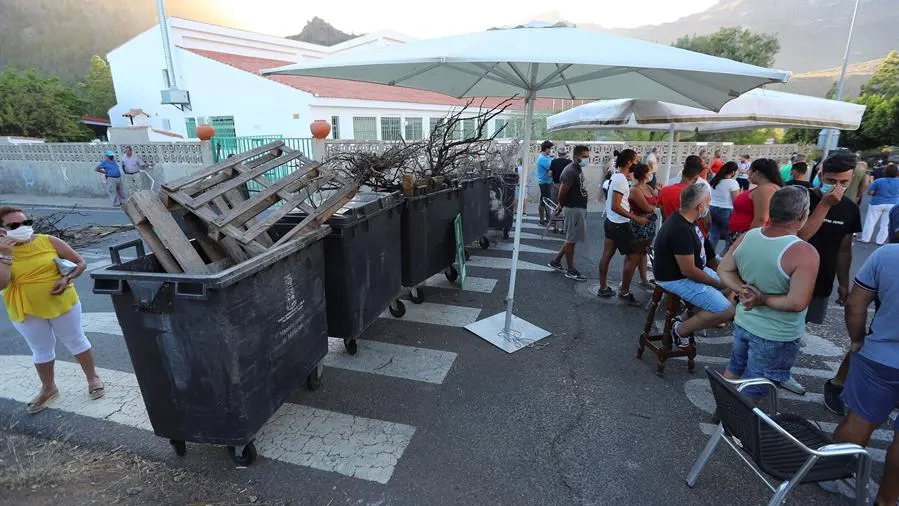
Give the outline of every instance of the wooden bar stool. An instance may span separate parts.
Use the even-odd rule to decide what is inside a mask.
[[[678,357],[688,357],[688,370],[692,374],[695,370],[696,347],[694,337],[690,336],[691,350],[684,351],[674,345],[671,332],[674,324],[674,318],[685,310],[692,315],[693,307],[683,302],[679,297],[656,284],[650,303],[643,331],[639,339],[639,345],[636,358],[641,360],[646,347],[655,354],[658,360],[656,373],[660,376],[664,373],[666,362],[669,358]],[[664,326],[660,334],[652,334],[656,312],[664,296],[666,300],[665,306],[666,310]]]

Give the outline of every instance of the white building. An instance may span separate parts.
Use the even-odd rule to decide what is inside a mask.
[[[132,109],[141,109],[149,114],[149,128],[190,138],[197,124],[206,122],[215,127],[218,136],[248,136],[281,135],[288,137],[310,137],[309,124],[316,119],[331,122],[333,138],[363,140],[422,139],[448,111],[464,105],[464,101],[436,93],[382,85],[310,77],[278,76],[262,77],[261,70],[375,45],[405,43],[408,37],[393,32],[377,32],[329,47],[176,18],[169,18],[173,59],[178,88],[190,92],[190,110],[181,111],[173,105],[161,105],[160,91],[169,87],[160,28],[156,25],[107,54],[116,91],[117,105],[109,111],[112,127],[127,127],[131,122],[123,114]],[[490,134],[507,120],[507,116],[488,126]],[[548,112],[555,107],[551,100],[536,104]],[[465,131],[476,128],[472,120],[462,125]]]

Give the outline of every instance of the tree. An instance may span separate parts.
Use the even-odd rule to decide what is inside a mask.
[[[87,103],[58,78],[44,78],[36,70],[20,71],[13,69],[6,69],[0,73],[0,135],[11,135],[41,137],[51,141],[84,141],[92,139],[91,131],[78,121]]]
[[[841,143],[853,150],[861,150],[879,147],[887,145],[899,145],[899,95],[889,97],[878,94],[864,94],[855,102],[867,106],[859,129],[855,131],[847,131],[842,134]]]
[[[770,67],[774,64],[775,58],[780,49],[780,45],[776,36],[762,33],[755,33],[741,27],[725,27],[709,35],[699,36],[685,36],[678,39],[673,45],[676,47],[710,55],[722,57],[749,64],[765,67]]]
[[[91,60],[90,67],[84,78],[77,86],[80,96],[86,101],[85,114],[97,117],[107,117],[109,109],[116,105],[116,100],[111,73],[108,64],[102,57],[94,55]]]
[[[899,96],[899,55],[895,50],[890,52],[866,84],[862,86],[860,95],[868,95]]]

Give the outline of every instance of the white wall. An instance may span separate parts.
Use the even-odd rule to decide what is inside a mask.
[[[308,106],[313,96],[299,90],[200,56],[179,48],[174,48],[173,55],[178,87],[190,91],[191,110],[183,112],[173,106],[161,104],[160,91],[165,88],[162,71],[165,66],[159,29],[145,32],[108,54],[118,103],[109,111],[112,127],[129,125],[129,121],[121,114],[132,108],[141,108],[150,115],[149,123],[153,128],[164,129],[163,119],[169,119],[170,131],[187,136],[185,118],[205,116],[234,116],[237,136],[280,134],[291,137],[309,137],[310,116]]]

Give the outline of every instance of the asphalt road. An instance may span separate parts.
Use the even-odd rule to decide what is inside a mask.
[[[25,416],[23,403],[9,399],[33,395],[39,384],[28,368],[28,348],[4,317],[0,323],[0,358],[24,371],[17,380],[33,388],[19,392],[0,370],[0,426],[41,436],[64,435],[79,443],[112,448],[123,445],[143,455],[226,477],[257,481],[270,495],[309,505],[488,505],[727,504],[735,506],[765,504],[770,493],[734,455],[722,447],[692,491],[683,480],[707,440],[708,388],[700,367],[722,368],[730,349],[726,335],[711,336],[700,348],[699,372],[689,375],[684,362],[670,362],[665,377],[657,377],[650,353],[641,362],[634,357],[646,310],[595,298],[596,268],[601,251],[601,217],[589,215],[588,246],[577,249],[577,265],[591,280],[580,284],[541,269],[561,243],[556,237],[522,240],[531,250],[520,255],[528,269],[520,270],[515,312],[553,335],[510,355],[460,327],[463,323],[503,311],[509,269],[489,267],[512,255],[502,241],[485,251],[472,250],[476,266],[468,267],[468,275],[477,279],[468,290],[426,287],[426,305],[411,305],[405,319],[380,318],[361,337],[371,343],[352,358],[336,347],[319,391],[296,390],[282,428],[267,426],[265,433],[277,435],[252,467],[237,468],[222,448],[189,444],[186,457],[177,458],[166,440],[141,427],[140,416],[120,418],[120,410],[104,416],[95,415],[80,390],[68,393],[74,399],[34,416]],[[806,399],[785,398],[781,409],[830,425],[840,421],[817,402],[824,381],[840,358],[845,341],[841,310],[831,307],[825,326],[809,326],[811,335],[797,364],[806,374],[795,376],[810,389]],[[123,339],[96,315],[113,311],[109,296],[93,295],[89,276],[76,281],[99,365],[125,382],[133,370]],[[814,486],[801,486],[793,497],[793,504],[848,504],[844,498],[825,493]],[[103,267],[106,243],[85,251],[94,268]],[[871,253],[870,245],[855,245],[854,270]],[[381,351],[390,359],[382,365],[367,365],[365,354]],[[111,213],[91,214],[85,220],[113,220]],[[376,455],[363,456],[364,446],[383,447]],[[532,217],[525,232],[540,234]],[[61,345],[57,352],[61,360],[71,360]],[[621,272],[617,257],[611,273]]]

